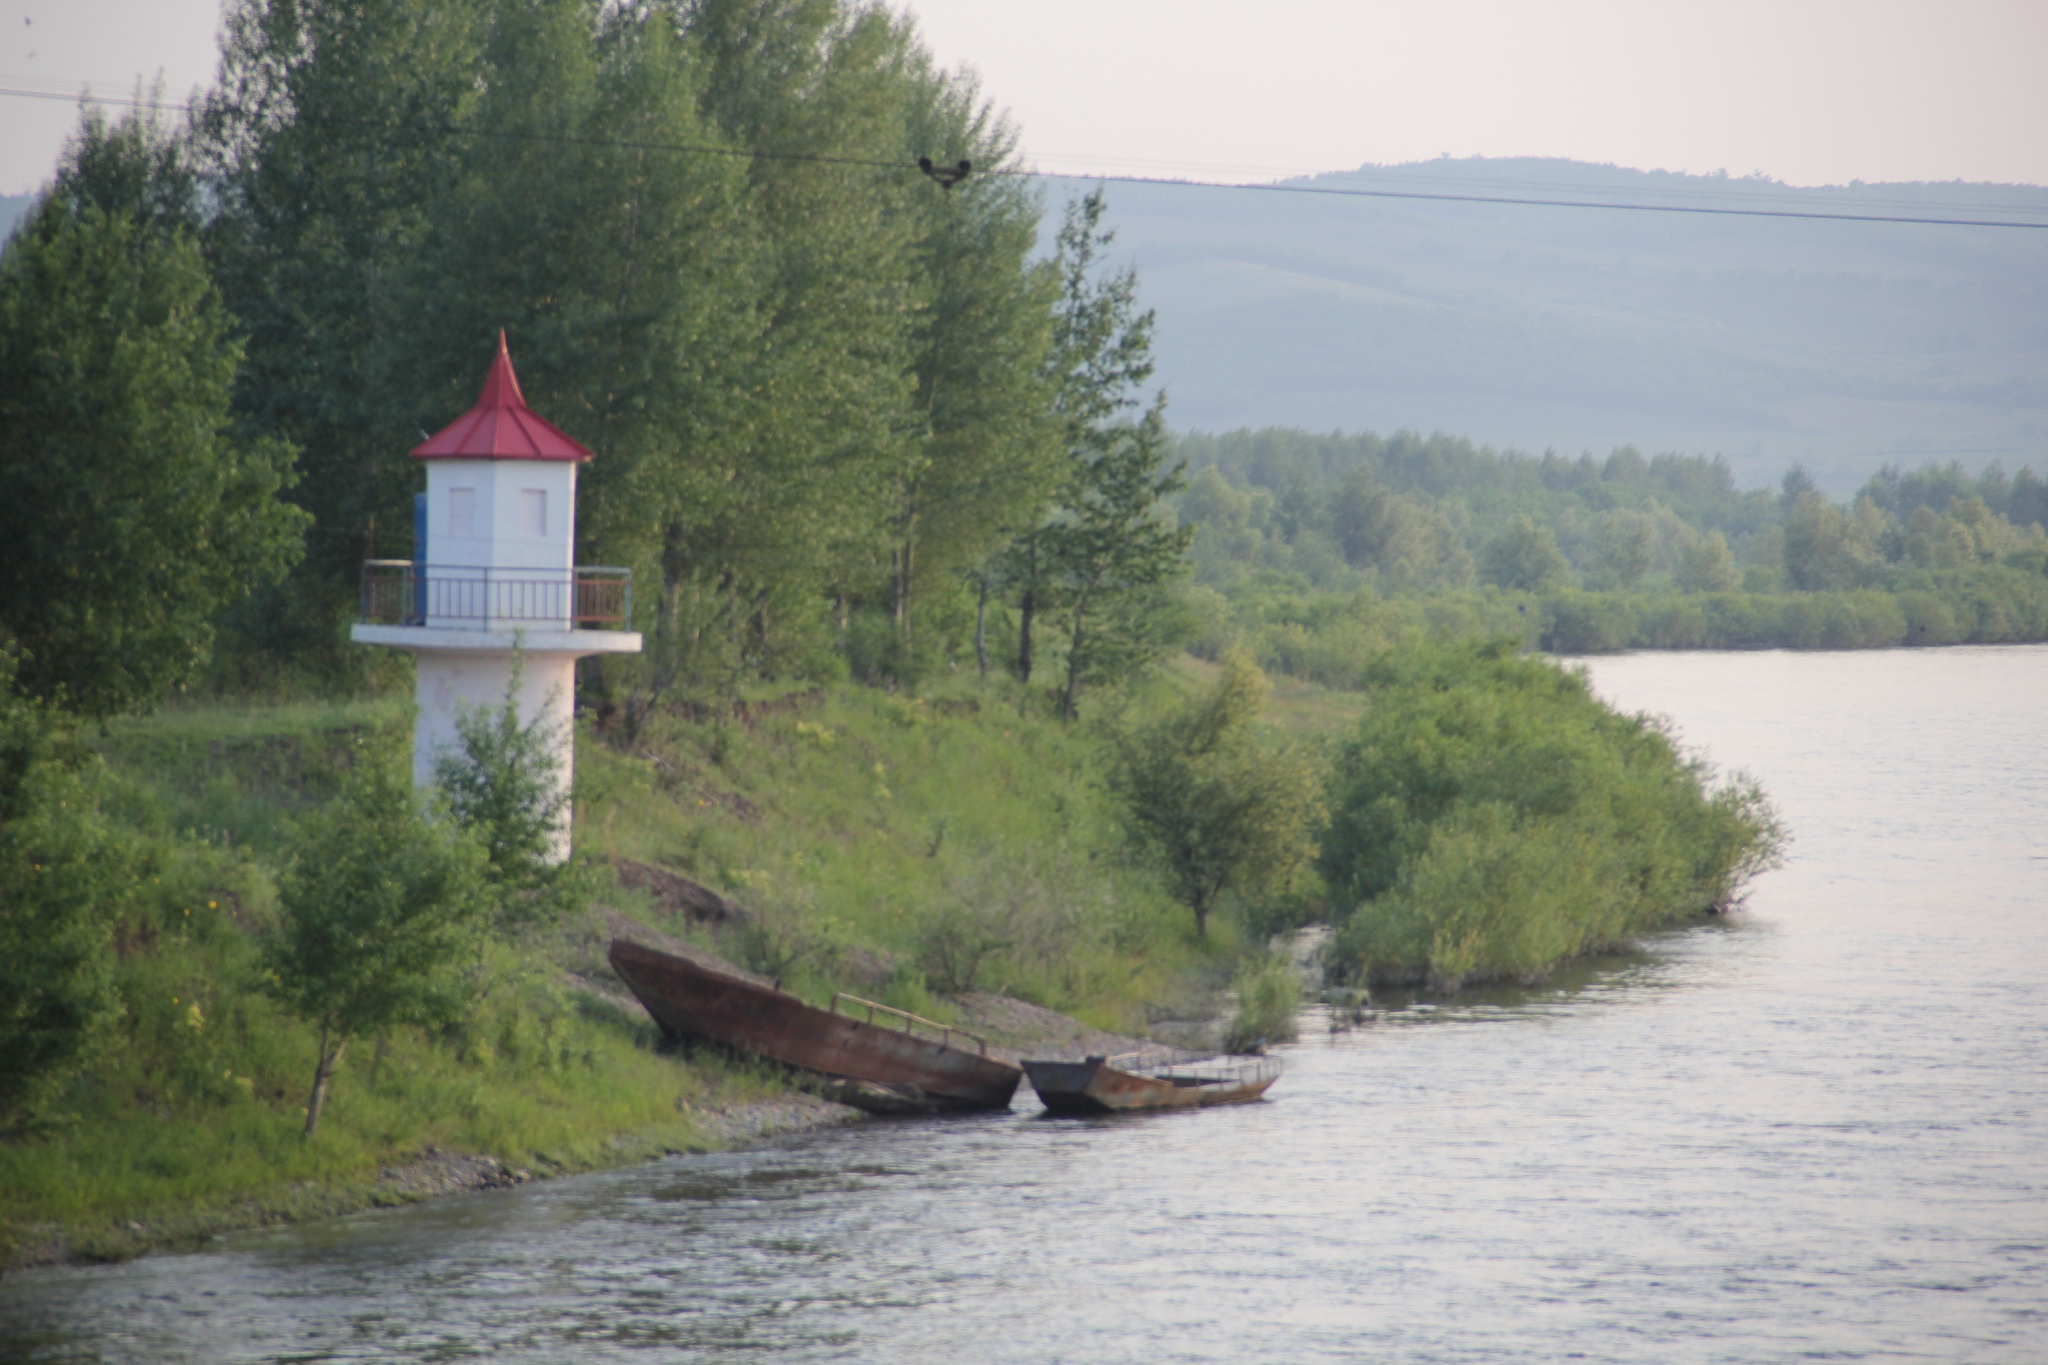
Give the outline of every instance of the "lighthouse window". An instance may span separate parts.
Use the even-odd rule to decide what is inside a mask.
[[[454,538],[470,538],[476,535],[476,493],[473,487],[456,487],[449,490],[448,517],[449,535]]]
[[[545,490],[527,489],[521,492],[521,518],[523,535],[529,538],[544,538],[548,535],[547,522],[547,495]]]

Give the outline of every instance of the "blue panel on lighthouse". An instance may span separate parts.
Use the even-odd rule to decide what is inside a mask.
[[[427,493],[417,493],[413,500],[413,614],[415,624],[425,624],[427,612],[428,499]]]

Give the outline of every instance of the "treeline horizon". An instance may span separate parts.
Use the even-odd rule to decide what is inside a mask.
[[[1271,428],[1179,437],[1171,450],[1189,469],[1188,487],[1173,500],[1178,515],[1199,528],[1191,552],[1197,612],[1207,621],[1198,651],[1212,654],[1236,638],[1256,642],[1262,664],[1332,682],[1352,675],[1364,653],[1409,631],[1515,635],[1528,647],[1575,654],[1629,648],[1846,648],[2048,639],[2048,485],[2029,467],[2010,474],[1995,461],[1973,476],[1957,462],[1881,470],[1848,500],[1830,500],[1796,464],[1775,489],[1739,489],[1725,458],[1617,448],[1604,459],[1496,450],[1443,434],[1345,434]],[[1325,652],[1339,635],[1353,640],[1316,665],[1275,641],[1316,639]]]

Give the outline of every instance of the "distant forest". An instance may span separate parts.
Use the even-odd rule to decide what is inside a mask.
[[[1740,490],[1725,458],[1616,450],[1603,459],[1492,451],[1460,438],[1328,434],[1272,429],[1181,437],[1174,450],[1190,472],[1175,509],[1196,528],[1192,573],[1211,639],[1256,636],[1268,666],[1334,680],[1348,675],[1370,644],[1411,628],[1510,633],[1560,653],[1640,648],[1859,647],[2048,639],[2048,485],[2029,467],[2010,473],[1995,462],[1973,476],[1957,462],[1880,470],[1847,502],[1831,501],[1797,465],[1775,490]],[[1312,637],[1330,657],[1315,664],[1273,642]]]

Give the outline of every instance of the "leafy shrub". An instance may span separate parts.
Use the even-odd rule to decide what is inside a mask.
[[[986,969],[1015,942],[1014,933],[1003,923],[1002,906],[987,901],[948,899],[926,911],[918,935],[917,962],[929,985],[946,994],[957,995],[975,990]]]
[[[563,857],[571,802],[561,778],[565,737],[544,713],[522,724],[517,701],[522,682],[523,659],[516,655],[503,701],[495,706],[461,710],[455,719],[459,745],[436,756],[434,780],[451,816],[482,845],[486,855],[485,876],[497,898],[500,921],[508,927],[554,922],[586,904],[590,877]]]
[[[1543,641],[1544,648],[1556,652],[1577,654],[1614,652],[1626,648],[1636,633],[1637,621],[1630,599],[1616,594],[1599,594],[1569,591],[1547,598],[1543,604],[1547,625]]]
[[[288,1010],[319,1030],[319,1041],[305,1133],[310,1138],[317,1126],[329,1077],[348,1042],[402,1024],[445,1027],[460,1020],[475,1001],[473,970],[482,952],[483,926],[492,904],[485,879],[485,851],[458,826],[422,819],[410,782],[382,755],[358,763],[338,801],[303,821],[290,864],[280,881],[283,923],[266,945],[269,990]]]
[[[1226,892],[1255,897],[1283,889],[1296,869],[1312,857],[1314,831],[1323,814],[1318,775],[1298,752],[1266,747],[1251,727],[1266,701],[1267,681],[1246,655],[1235,651],[1226,659],[1224,676],[1205,697],[1119,740],[1110,786],[1122,802],[1132,843],[1159,866],[1178,900],[1193,911],[1198,935],[1206,936],[1208,916]]]
[[[1340,918],[1337,960],[1370,980],[1443,984],[1502,976],[1534,978],[1555,964],[1660,924],[1726,904],[1745,880],[1772,863],[1784,836],[1755,784],[1740,779],[1715,789],[1703,764],[1684,760],[1667,734],[1649,718],[1619,716],[1592,697],[1582,677],[1497,645],[1423,648],[1383,659],[1368,673],[1372,707],[1340,757],[1330,829],[1323,842],[1322,867]]]
[[[982,988],[1055,997],[1084,973],[1086,961],[1111,952],[1114,906],[1074,873],[1074,863],[1086,856],[1057,845],[1017,858],[996,847],[984,845],[962,851],[939,896],[919,919],[916,943],[917,963],[932,987],[951,996]]]
[[[56,719],[40,705],[21,698],[14,690],[15,656],[0,652],[0,1120],[33,1115],[42,1100],[82,1062],[119,1011],[108,944],[114,909],[131,881],[124,855],[100,821],[90,761],[68,745]]]
[[[1294,1040],[1298,1035],[1297,1014],[1301,998],[1301,981],[1291,962],[1282,955],[1254,960],[1239,971],[1232,983],[1237,1005],[1222,1044],[1228,1052],[1248,1052],[1258,1050],[1267,1044]]]

